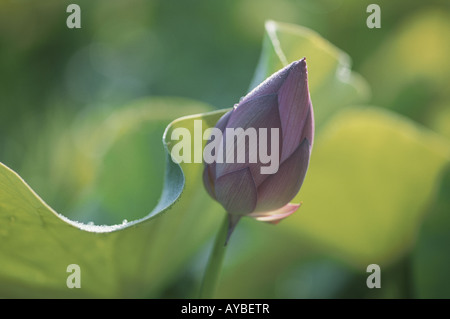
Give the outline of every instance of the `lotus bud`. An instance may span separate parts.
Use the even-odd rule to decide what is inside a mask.
[[[229,219],[228,238],[240,219],[245,216],[252,217],[258,220],[275,223],[295,212],[301,205],[289,203],[299,191],[303,182],[308,166],[314,137],[314,121],[313,110],[308,87],[306,60],[304,59],[292,63],[275,73],[244,97],[228,112],[222,116],[215,126],[222,134],[214,134],[215,139],[211,137],[205,149],[214,143],[216,150],[213,161],[205,164],[203,175],[204,185],[210,196],[220,203],[228,213]],[[252,132],[258,134],[258,140],[252,140]],[[254,145],[258,143],[258,151]]]

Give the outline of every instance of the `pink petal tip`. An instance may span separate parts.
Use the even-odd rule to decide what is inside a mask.
[[[273,224],[277,224],[283,219],[289,216],[295,212],[300,207],[302,203],[297,204],[289,203],[284,206],[276,210],[267,212],[257,212],[249,214],[248,216],[253,218],[259,221],[267,222]]]

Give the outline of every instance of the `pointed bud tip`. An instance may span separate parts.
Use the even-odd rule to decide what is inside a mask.
[[[306,57],[303,57],[303,58],[295,62],[294,61],[295,65],[292,67],[297,67],[299,72],[300,71],[307,73],[307,68]]]

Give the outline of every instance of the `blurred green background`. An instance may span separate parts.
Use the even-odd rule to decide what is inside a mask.
[[[84,132],[123,107],[149,97],[169,96],[187,98],[201,102],[200,110],[229,108],[247,93],[259,60],[264,33],[264,22],[268,19],[302,25],[315,31],[351,57],[353,70],[366,79],[371,92],[364,104],[388,110],[387,123],[397,114],[407,125],[393,140],[403,141],[425,132],[426,138],[419,137],[418,148],[425,153],[432,143],[437,150],[447,147],[450,139],[450,4],[447,0],[417,1],[377,1],[381,8],[381,29],[366,28],[367,5],[375,1],[288,0],[166,1],[129,0],[75,1],[81,8],[81,29],[68,29],[66,7],[73,1],[0,1],[0,161],[14,170],[56,211],[78,221],[112,224],[144,217],[156,204],[162,188],[164,163],[163,150],[150,149],[149,145],[160,145],[164,127],[172,120],[182,115],[172,108],[165,114],[164,103],[153,106],[161,121],[131,135],[117,138],[104,158],[100,147],[96,147],[102,166],[90,165],[83,152],[75,151],[96,137]],[[338,163],[327,172],[312,167],[311,182],[305,184],[305,203],[298,213],[308,215],[308,186],[313,185],[315,175],[326,193],[345,189],[329,199],[336,203],[332,213],[338,220],[328,221],[333,227],[352,228],[352,221],[346,220],[341,226],[338,216],[345,216],[348,210],[373,200],[380,205],[373,212],[401,210],[378,196],[379,189],[403,199],[401,209],[419,210],[411,216],[404,213],[399,220],[386,220],[386,227],[400,227],[394,231],[400,237],[391,251],[389,239],[379,247],[365,246],[352,248],[352,242],[362,242],[356,237],[333,247],[333,229],[297,229],[302,239],[293,243],[291,235],[280,235],[276,227],[247,222],[238,229],[227,256],[219,297],[284,298],[450,298],[450,202],[450,170],[437,163],[432,177],[417,154],[405,146],[401,159],[378,153],[371,158],[370,150],[354,160],[366,162],[371,175],[355,169],[356,180],[333,174],[341,169]],[[152,297],[194,297],[209,247],[208,241],[203,241],[183,265]],[[336,120],[337,133],[328,129],[322,144],[316,140],[317,152],[330,162],[347,163],[348,157],[338,158],[332,148],[320,147],[327,144],[342,150],[337,136],[352,137],[352,131],[346,132],[345,118]],[[376,263],[382,265],[382,289],[367,289],[365,265]],[[377,161],[392,163],[392,183],[377,179]],[[346,201],[345,191],[357,193],[359,177],[374,188],[363,188],[368,196]],[[326,225],[327,217],[310,215]],[[400,148],[393,141],[386,149]],[[410,184],[405,196],[402,183]],[[364,121],[353,115],[353,123]],[[392,238],[378,233],[375,238]],[[326,96],[328,92],[322,91],[316,94]]]

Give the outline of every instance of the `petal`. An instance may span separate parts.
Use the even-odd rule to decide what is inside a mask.
[[[301,140],[302,141],[305,139],[307,139],[309,143],[310,147],[310,151],[311,151],[314,139],[314,121],[313,108],[310,108],[310,110],[307,116],[307,117],[302,135]]]
[[[283,219],[289,216],[296,211],[301,205],[301,203],[297,204],[291,203],[289,203],[284,206],[276,210],[268,212],[255,212],[251,214],[247,215],[259,221],[261,221],[276,224],[280,222]]]
[[[270,211],[275,210],[289,203],[296,195],[300,189],[307,171],[310,155],[310,149],[308,139],[304,139],[293,154],[284,162],[280,166],[278,172],[269,176],[258,188],[258,201],[255,211],[258,212]]]
[[[281,127],[280,121],[278,121],[279,117],[278,110],[278,99],[277,94],[269,94],[252,99],[244,103],[234,110],[234,111],[231,115],[226,128],[235,128],[240,127],[245,128],[252,127],[256,128],[265,127]]]
[[[281,123],[283,134],[283,149],[281,157],[281,161],[283,161],[289,157],[296,149],[302,140],[303,132],[308,114],[312,108],[308,87],[307,76],[307,72],[305,59],[303,59],[292,66],[292,69],[278,92],[278,100]]]
[[[268,154],[271,154],[271,139],[270,132],[273,127],[281,130],[281,125],[276,95],[272,94],[255,98],[243,104],[233,112],[228,122],[227,128],[241,128],[246,131],[249,128],[254,128],[258,134],[260,128],[267,129]],[[256,185],[258,185],[269,176],[267,175],[260,175],[260,167],[268,165],[259,162],[259,154],[256,154],[257,163],[249,163],[249,154],[251,149],[257,152],[260,149],[253,143],[250,149],[249,144],[247,137],[244,145],[231,141],[227,144],[226,132],[223,137],[224,142],[221,146],[224,151],[226,160],[222,163],[216,163],[216,178],[229,173],[249,167],[253,176]],[[237,163],[237,153],[243,152],[247,155],[244,163]],[[234,148],[234,157],[226,157],[227,148]],[[281,148],[281,140],[282,132],[279,132],[279,136],[278,147]],[[280,148],[279,155],[283,151]],[[239,133],[239,136],[244,135]]]
[[[216,124],[215,127],[220,129],[223,132],[228,123],[230,118],[233,111],[234,110],[230,110],[222,116]]]
[[[238,109],[240,105],[252,99],[265,95],[273,94],[277,93],[283,84],[289,74],[291,70],[293,65],[298,62],[294,62],[273,74],[255,88],[242,99],[239,104]]]
[[[256,187],[249,169],[245,167],[244,169],[227,174],[218,178],[215,183],[215,193],[217,201],[220,202],[228,213],[234,215],[245,215],[253,212],[257,201],[257,194]]]

